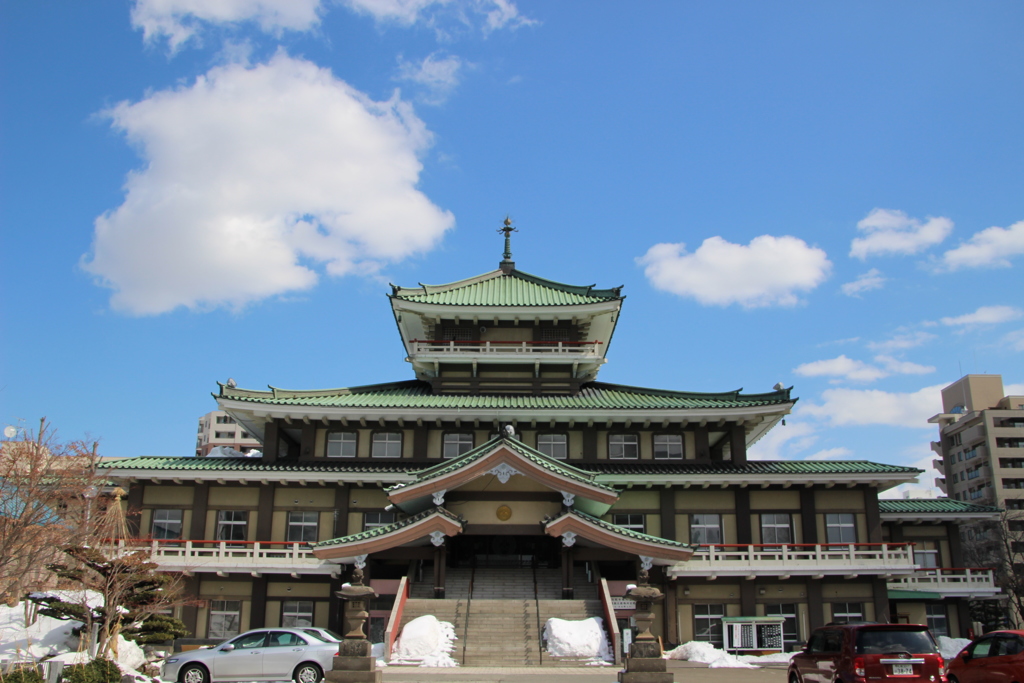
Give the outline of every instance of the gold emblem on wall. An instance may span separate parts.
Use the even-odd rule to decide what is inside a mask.
[[[512,515],[512,511],[510,507],[506,505],[502,505],[496,509],[496,514],[497,518],[501,521],[508,521]]]

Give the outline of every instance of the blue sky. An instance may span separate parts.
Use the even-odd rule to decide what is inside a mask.
[[[939,387],[968,372],[1000,373],[1009,387],[1024,394],[1024,313],[1020,269],[1024,263],[1024,6],[1016,2],[839,4],[535,2],[500,0],[158,0],[31,3],[1,1],[0,212],[4,247],[1,418],[10,425],[47,416],[66,438],[99,437],[103,455],[190,455],[198,416],[214,407],[215,382],[233,376],[242,387],[327,388],[410,378],[385,295],[388,283],[447,282],[495,268],[503,245],[495,230],[509,214],[521,231],[514,237],[515,260],[527,272],[575,284],[624,285],[628,300],[601,380],[688,391],[767,390],[778,381],[796,386],[797,411],[753,451],[761,458],[841,457],[920,465],[930,462]]]

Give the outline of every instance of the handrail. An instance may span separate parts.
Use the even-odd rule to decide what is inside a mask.
[[[409,587],[408,576],[403,576],[399,584],[395,601],[390,614],[387,626],[385,630],[385,643],[384,655],[385,661],[389,660],[392,652],[396,632],[400,627],[405,605],[409,595]]]
[[[834,547],[848,547],[853,546],[857,547],[870,546],[887,546],[893,548],[899,548],[909,546],[916,546],[916,542],[886,542],[882,543],[773,543],[751,544],[707,544],[696,546],[696,552],[706,548],[777,548],[786,547],[790,548],[809,547],[821,547],[825,548]]]
[[[451,344],[455,345],[462,344],[524,345],[555,345],[580,346],[594,344],[603,344],[603,342],[598,340],[588,341],[553,341],[513,340],[433,340],[411,339],[410,343],[436,344],[438,345]]]
[[[611,598],[607,580],[601,577],[599,591],[607,625],[608,630],[611,635],[613,651],[614,651],[614,662],[616,665],[621,664],[622,653],[621,652],[621,635],[616,618],[614,607],[611,602]]]

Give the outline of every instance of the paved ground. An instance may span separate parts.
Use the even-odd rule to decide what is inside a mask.
[[[383,680],[387,683],[544,683],[552,681],[559,683],[611,683],[617,680],[617,666],[603,667],[528,667],[506,668],[465,667],[455,668],[426,668],[388,667],[383,669]],[[785,683],[786,668],[736,669],[710,669],[705,666],[678,661],[668,661],[668,671],[674,673],[677,683]]]

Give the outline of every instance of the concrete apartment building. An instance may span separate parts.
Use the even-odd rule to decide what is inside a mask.
[[[224,411],[216,410],[207,413],[200,417],[199,421],[196,446],[196,457],[206,457],[215,447],[227,447],[243,453],[248,453],[253,450],[258,450],[262,447],[260,441],[246,431],[234,418]]]
[[[210,423],[248,432],[263,444],[260,458],[137,457],[103,464],[109,475],[127,489],[134,534],[152,544],[155,561],[168,571],[183,572],[196,602],[179,613],[198,638],[223,638],[250,628],[309,624],[339,629],[344,608],[336,593],[356,566],[380,596],[370,603],[371,636],[389,644],[411,618],[428,613],[454,623],[459,639],[454,657],[464,664],[547,665],[538,630],[548,617],[603,616],[613,644],[629,625],[636,605],[622,596],[644,571],[667,598],[655,606],[654,632],[668,645],[698,639],[722,645],[725,633],[743,633],[765,649],[790,649],[825,622],[856,619],[927,622],[936,633],[960,637],[971,627],[968,600],[998,594],[991,571],[966,569],[958,526],[961,521],[998,519],[995,509],[960,500],[879,500],[879,493],[916,480],[920,469],[865,461],[748,461],[747,449],[789,414],[797,399],[782,386],[762,393],[706,393],[598,382],[624,303],[620,289],[568,285],[519,271],[512,261],[507,234],[504,258],[495,271],[442,285],[394,286],[388,298],[413,378],[342,389],[252,390],[221,384]],[[508,647],[497,655],[481,626],[502,618],[512,602],[516,613],[500,630]],[[216,423],[218,414],[238,421]]]

